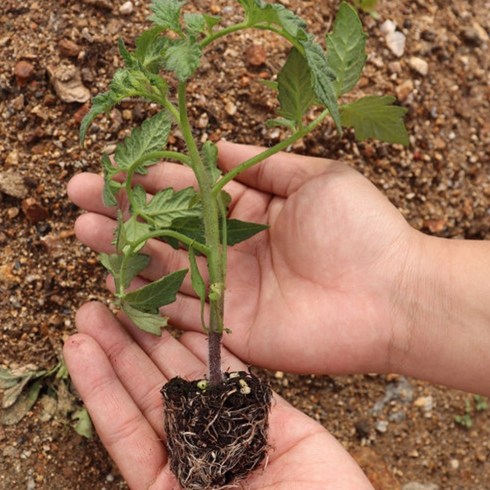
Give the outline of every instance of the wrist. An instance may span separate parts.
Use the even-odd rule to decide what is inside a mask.
[[[390,353],[390,366],[393,371],[472,392],[490,393],[490,381],[487,374],[490,369],[490,310],[488,300],[490,293],[490,242],[465,240],[454,240],[431,237],[414,231],[414,237],[407,255],[407,260],[400,275],[399,288],[396,294],[396,304]]]

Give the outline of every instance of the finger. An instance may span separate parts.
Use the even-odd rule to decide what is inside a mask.
[[[96,302],[91,302],[82,306],[78,311],[76,317],[76,324],[79,332],[91,336],[100,345],[111,362],[117,376],[159,437],[163,438],[163,427],[161,418],[162,408],[162,402],[160,390],[164,383],[168,380],[161,371],[128,333],[124,327],[103,304]]]
[[[64,355],[71,377],[87,408],[100,438],[131,488],[148,488],[156,478],[159,471],[167,463],[167,454],[160,439],[119,380],[108,358],[96,340],[86,334],[75,334],[66,341],[64,348]],[[166,484],[171,485],[170,479]]]
[[[250,187],[279,196],[286,197],[293,193],[307,181],[324,173],[331,169],[333,165],[338,165],[335,161],[319,158],[302,156],[284,152],[280,152],[247,170],[238,176],[237,180]],[[223,141],[218,144],[218,156],[219,166],[226,172],[237,166],[266,149],[254,146],[235,144]]]
[[[166,377],[168,379],[178,376],[188,379],[198,379],[204,376],[206,369],[205,364],[193,353],[185,346],[164,329],[160,337],[155,336],[141,330],[135,326],[124,313],[118,312],[118,318],[119,320],[139,345]]]

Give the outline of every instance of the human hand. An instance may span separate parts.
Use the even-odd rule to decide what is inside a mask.
[[[233,333],[224,337],[224,343],[234,354],[249,363],[274,369],[308,373],[378,372],[387,371],[396,316],[400,276],[405,269],[408,252],[414,240],[414,232],[400,214],[370,182],[345,164],[327,160],[281,153],[242,174],[225,188],[232,196],[231,217],[269,224],[271,229],[230,249],[225,306],[225,324]],[[68,188],[71,199],[88,212],[77,220],[76,233],[81,241],[99,252],[110,252],[113,237],[115,209],[105,207],[101,199],[103,179],[92,174],[80,174],[71,181]],[[154,280],[164,274],[188,266],[186,255],[159,241],[153,241],[143,250],[153,259],[141,276],[146,280]],[[199,310],[200,305],[187,278],[176,302],[164,309],[173,324],[183,329],[201,331]],[[151,194],[168,185],[178,189],[195,184],[189,169],[177,164],[163,163],[150,168],[149,174],[139,180]],[[225,172],[261,150],[259,148],[222,142],[219,146],[219,164]]]
[[[177,375],[190,379],[200,379],[205,372],[206,340],[203,333],[185,332],[178,341],[165,331],[159,338],[134,328],[123,315],[117,320],[107,308],[100,303],[92,302],[85,305],[78,311],[76,321],[79,332],[68,339],[64,348],[64,357],[72,379],[90,414],[99,436],[131,489],[160,490],[176,489],[177,483],[170,471],[165,450],[160,389],[167,380]],[[272,448],[265,469],[258,469],[248,478],[246,488],[252,489],[317,490],[365,490],[373,488],[360,469],[343,448],[324,428],[276,395],[270,416],[269,442]],[[232,370],[244,370],[244,365],[225,350],[223,354],[223,364]]]

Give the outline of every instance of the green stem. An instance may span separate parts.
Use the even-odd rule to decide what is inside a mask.
[[[200,47],[203,49],[214,41],[231,33],[251,27],[248,22],[242,22],[222,29],[211,34],[205,38],[200,42]]]
[[[328,109],[325,109],[317,118],[308,125],[299,130],[289,137],[270,148],[258,154],[242,163],[225,174],[214,186],[212,190],[213,195],[216,197],[226,184],[233,180],[237,175],[277,153],[283,150],[312,131],[329,113]]]
[[[198,242],[190,238],[185,235],[180,233],[173,230],[156,230],[158,231],[151,232],[145,235],[132,243],[131,248],[131,252],[138,248],[141,244],[152,238],[160,238],[164,237],[173,238],[190,247],[192,246],[197,251],[206,256],[210,253],[209,247]]]
[[[221,339],[224,327],[223,323],[224,301],[224,277],[226,266],[220,236],[219,209],[218,200],[212,193],[212,180],[202,160],[197,147],[188,118],[186,104],[186,86],[184,82],[180,82],[178,88],[178,95],[181,130],[188,149],[191,160],[191,165],[198,183],[203,210],[203,215],[205,238],[206,245],[209,249],[207,260],[209,276],[210,290],[208,297],[210,306],[209,335],[208,343],[209,349],[208,356],[209,382],[214,386],[222,382],[221,361]]]

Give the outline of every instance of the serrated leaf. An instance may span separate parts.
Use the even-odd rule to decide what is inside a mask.
[[[138,255],[131,256],[126,259],[125,265],[123,273],[124,278],[121,286],[125,289],[129,286],[132,280],[143,270],[147,267],[150,261],[150,257],[143,254],[136,254]],[[123,264],[124,256],[117,254],[108,254],[100,253],[99,259],[104,267],[111,273],[114,278],[117,291],[119,288],[121,277],[121,269]]]
[[[85,408],[82,408],[73,413],[72,418],[76,421],[74,425],[74,429],[79,435],[88,439],[92,439],[93,435],[93,425],[90,416],[88,412]]]
[[[118,44],[119,52],[124,61],[126,67],[131,68],[135,68],[136,64],[135,60],[129,51],[128,51],[122,38],[118,38]]]
[[[335,75],[330,67],[329,67],[325,53],[319,44],[317,44],[311,37],[301,43],[305,51],[305,58],[311,71],[313,82],[313,90],[320,102],[327,107],[334,121],[339,132],[341,132],[340,112],[337,101],[337,96],[333,84],[333,80],[335,79]]]
[[[179,81],[185,81],[192,76],[199,66],[202,50],[199,44],[191,42],[188,40],[179,40],[172,43],[172,45],[168,47],[165,53],[165,68],[170,71],[173,71]]]
[[[171,120],[167,113],[162,111],[149,119],[145,120],[140,127],[134,128],[129,136],[121,143],[117,146],[115,154],[115,160],[119,169],[126,171],[136,169],[140,173],[145,172],[144,168],[160,160],[160,156],[154,152],[162,151],[166,146],[171,127]]]
[[[133,323],[140,329],[151,334],[159,336],[161,335],[161,330],[167,326],[168,322],[168,318],[160,315],[144,312],[137,309],[128,304],[123,302],[122,307],[123,310]]]
[[[158,192],[154,195],[150,202],[140,209],[140,214],[152,227],[160,229],[165,228],[169,228],[175,219],[201,216],[202,211],[200,206],[193,204],[195,201],[196,191],[191,187],[175,192],[171,187]]]
[[[350,104],[341,106],[342,122],[343,127],[350,127],[355,130],[356,140],[361,141],[369,138],[373,138],[390,143],[397,143],[408,146],[409,142],[409,138],[404,124],[403,117],[408,110],[403,107],[392,105],[395,100],[394,96],[366,96]]]
[[[124,99],[130,97],[140,97],[145,98],[151,101],[158,101],[166,95],[167,89],[166,83],[160,76],[148,73],[138,69],[133,69],[126,68],[116,71],[110,84],[109,90],[94,97],[92,101],[92,106],[82,121],[80,127],[80,140],[82,145],[88,128],[95,118],[100,115],[107,112]]]
[[[192,36],[196,36],[206,31],[207,27],[206,21],[203,15],[199,13],[185,13],[183,17],[184,23],[185,28],[187,33]]]
[[[148,284],[138,289],[125,294],[123,298],[123,303],[143,312],[150,313],[157,313],[159,308],[175,301],[176,296],[187,273],[187,268],[170,274],[154,282]]]
[[[104,205],[109,206],[117,206],[117,193],[122,188],[122,184],[112,179],[118,173],[118,169],[114,167],[110,158],[107,154],[103,154],[101,161],[102,165],[104,179],[104,183],[103,194],[102,194]]]
[[[305,22],[300,18],[281,4],[272,4],[266,3],[261,0],[239,0],[246,13],[249,24],[254,25],[262,24],[269,25],[275,25],[281,27],[289,34],[299,40],[306,38],[306,34],[305,30],[307,26]]]
[[[162,29],[169,29],[175,31],[173,32],[181,33],[180,16],[181,9],[185,2],[177,0],[155,0],[150,4],[150,8],[153,14],[149,16],[149,20]]]
[[[304,113],[309,109],[315,98],[312,86],[312,76],[308,65],[305,59],[297,49],[293,48],[290,52],[286,61],[282,69],[278,75],[278,98],[280,106],[278,114],[286,119],[295,123],[297,127],[301,127]]]
[[[343,2],[340,6],[333,27],[332,33],[326,35],[327,55],[327,61],[330,68],[334,71],[336,79],[334,83],[335,89],[338,96],[350,91],[357,83],[361,75],[366,60],[365,45],[365,36],[361,22],[354,8],[347,3]]]
[[[134,52],[134,57],[140,62],[143,67],[153,73],[158,73],[159,69],[163,67],[164,59],[164,52],[166,48],[170,43],[169,39],[160,35],[163,29],[157,26],[151,29],[144,31],[135,41],[136,48]]]

